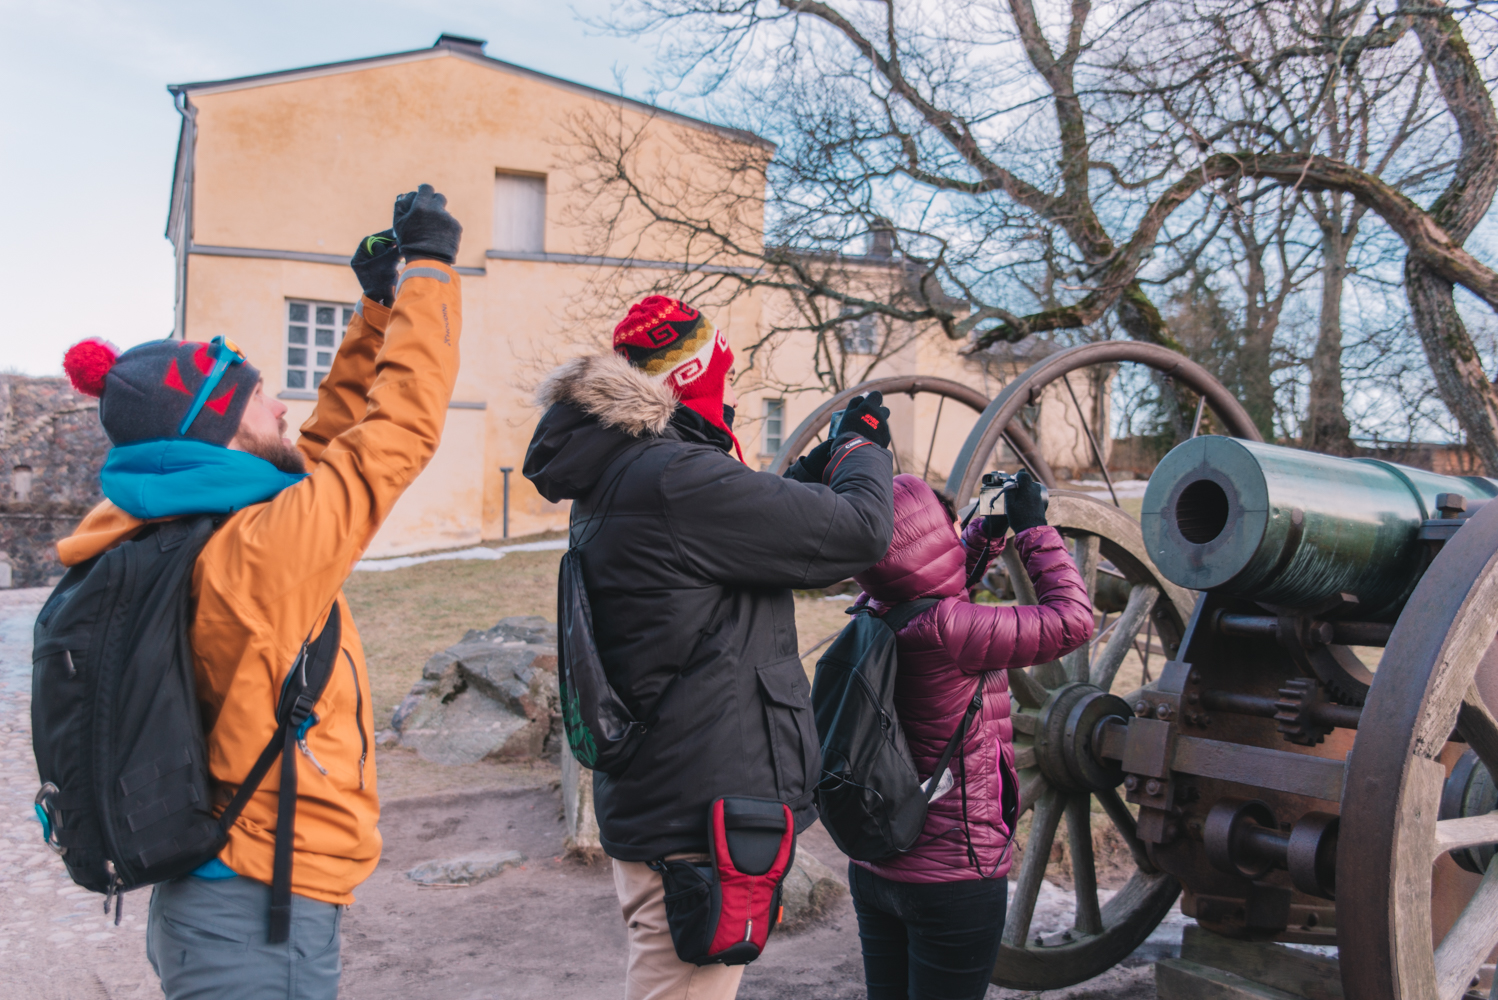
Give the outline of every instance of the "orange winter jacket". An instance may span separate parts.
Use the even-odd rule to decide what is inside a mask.
[[[311,474],[272,499],[235,513],[215,532],[197,560],[193,578],[195,618],[191,630],[197,687],[219,811],[227,803],[276,729],[275,710],[280,688],[304,639],[321,630],[335,599],[343,610],[342,649],[306,740],[326,776],[300,753],[292,890],[328,903],[349,904],[352,890],[373,872],[381,854],[370,688],[360,639],[341,591],[342,584],[395,503],[430,460],[438,446],[459,365],[461,290],[458,273],[438,262],[423,260],[405,270],[392,310],[364,297],[298,440]],[[272,767],[236,823],[219,858],[237,873],[269,884],[272,874],[280,767]],[[132,536],[144,523],[105,501],[87,515],[74,534],[57,545],[64,565],[78,564]]]

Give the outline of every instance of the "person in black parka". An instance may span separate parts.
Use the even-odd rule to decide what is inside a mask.
[[[725,338],[690,307],[659,295],[636,304],[614,333],[615,353],[574,359],[547,376],[537,396],[544,412],[527,451],[523,472],[548,501],[572,500],[570,546],[580,555],[597,644],[608,679],[636,719],[656,719],[636,757],[618,778],[594,772],[594,799],[602,846],[611,858],[631,938],[627,997],[734,996],[742,966],[697,968],[675,959],[666,925],[660,876],[645,864],[672,855],[707,853],[708,804],[724,794],[778,799],[790,805],[798,833],[817,818],[811,796],[821,770],[819,745],[798,648],[792,588],[821,588],[863,571],[885,555],[892,536],[893,502],[887,411],[875,393],[850,405],[841,435],[804,456],[785,477],[752,470],[730,453],[737,448],[724,395],[732,356]]]

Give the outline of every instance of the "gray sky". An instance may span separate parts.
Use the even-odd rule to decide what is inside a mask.
[[[238,76],[430,46],[442,31],[487,39],[489,55],[601,88],[616,90],[615,70],[625,73],[626,91],[635,97],[646,88],[650,51],[644,44],[593,33],[572,12],[606,13],[608,0],[576,0],[572,3],[507,0],[258,0],[254,4],[205,0],[0,0],[0,244],[0,298],[5,308],[0,343],[0,370],[58,375],[64,349],[84,336],[102,336],[123,347],[168,335],[172,325],[172,251],[164,232],[179,119],[165,85]]]

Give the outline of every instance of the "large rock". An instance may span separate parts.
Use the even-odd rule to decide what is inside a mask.
[[[540,616],[507,617],[487,631],[471,630],[460,642],[430,658],[422,675],[395,712],[391,723],[401,745],[412,747],[424,758],[446,764],[470,763],[489,757],[524,760],[543,756],[551,749],[546,745],[559,726],[556,644],[556,626]]]
[[[824,917],[837,900],[848,894],[846,880],[806,851],[798,847],[792,868],[782,884],[782,899],[783,913],[779,931],[801,930]]]

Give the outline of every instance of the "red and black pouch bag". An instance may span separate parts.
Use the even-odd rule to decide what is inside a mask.
[[[675,949],[680,960],[700,966],[715,964],[744,965],[760,957],[772,929],[781,921],[781,887],[795,857],[795,830],[790,807],[777,800],[728,796],[715,799],[709,807],[710,861],[672,859],[650,862],[650,867],[661,874],[665,891],[664,902]]]

